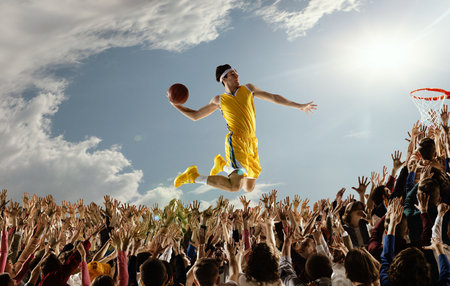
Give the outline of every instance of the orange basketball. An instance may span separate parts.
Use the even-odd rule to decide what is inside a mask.
[[[167,92],[167,96],[170,102],[171,102],[176,105],[180,105],[184,104],[187,100],[189,96],[189,92],[188,88],[184,85],[180,83],[176,83],[171,86],[170,87]]]

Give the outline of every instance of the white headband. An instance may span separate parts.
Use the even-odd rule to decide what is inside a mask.
[[[219,80],[221,84],[223,79],[227,74],[228,73],[233,70],[235,69],[231,68],[228,68],[230,69],[225,70],[222,74],[219,79]]]

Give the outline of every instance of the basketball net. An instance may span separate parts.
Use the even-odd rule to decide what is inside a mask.
[[[410,92],[411,99],[419,110],[421,117],[421,123],[428,126],[433,125],[439,125],[440,119],[440,113],[445,99],[450,99],[450,92],[442,89],[434,88],[422,88]]]

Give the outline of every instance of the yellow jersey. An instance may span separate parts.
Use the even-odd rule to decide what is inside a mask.
[[[220,96],[220,107],[224,118],[227,124],[227,129],[237,135],[248,137],[254,137],[256,129],[255,110],[254,105],[253,94],[247,86],[241,85],[233,95],[225,93]]]

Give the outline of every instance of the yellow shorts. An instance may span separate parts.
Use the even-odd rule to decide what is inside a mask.
[[[226,135],[225,140],[225,149],[226,155],[227,165],[231,167],[232,169],[237,170],[241,169],[248,178],[252,178],[257,179],[261,171],[257,147],[258,147],[258,141],[256,137],[242,136],[234,134],[231,132]]]

